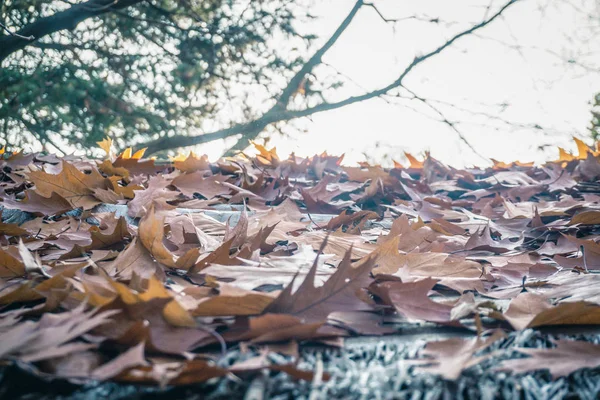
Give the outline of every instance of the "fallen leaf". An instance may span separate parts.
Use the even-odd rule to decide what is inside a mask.
[[[421,365],[417,366],[418,370],[432,374],[439,375],[448,380],[455,380],[459,378],[463,371],[479,363],[484,360],[487,356],[477,356],[478,352],[484,350],[497,341],[506,337],[502,331],[496,330],[493,334],[484,339],[478,337],[470,339],[454,338],[438,341],[429,342],[421,352],[425,359],[416,360],[412,363]]]
[[[42,171],[33,171],[29,172],[28,177],[35,185],[35,191],[40,195],[47,198],[51,198],[54,192],[59,195],[70,203],[74,207],[82,207],[85,209],[90,209],[101,202],[93,196],[93,189],[100,188],[105,188],[106,184],[105,179],[93,168],[91,174],[85,174],[66,161],[62,161],[62,170],[57,174],[53,174]]]
[[[14,209],[32,213],[38,215],[49,216],[63,213],[72,209],[73,205],[59,194],[53,191],[49,197],[40,196],[35,190],[25,190],[25,196],[21,201],[9,198],[4,198],[2,202],[2,207],[9,209]]]
[[[584,368],[594,368],[600,366],[600,345],[588,342],[562,339],[554,340],[555,348],[543,349],[517,348],[518,352],[531,356],[526,358],[503,360],[497,370],[508,371],[516,374],[541,370],[549,370],[553,379],[557,379],[561,377],[567,376],[574,372]]]
[[[434,279],[428,278],[414,282],[405,283],[403,282],[384,282],[370,287],[370,291],[383,299],[384,303],[394,306],[396,310],[407,318],[414,320],[421,320],[442,323],[450,323],[452,319],[451,314],[453,307],[452,305],[435,302],[428,297],[428,294],[438,281]]]
[[[165,246],[163,242],[164,236],[164,216],[155,214],[154,204],[152,205],[146,215],[141,220],[139,226],[139,237],[142,244],[156,260],[156,261],[169,267],[176,267],[176,257]]]
[[[287,313],[308,318],[312,320],[324,320],[332,311],[357,310],[369,309],[368,305],[362,302],[357,295],[365,278],[374,266],[374,260],[370,258],[357,267],[352,266],[350,261],[351,251],[350,249],[339,264],[336,272],[320,287],[315,287],[314,283],[318,264],[318,255],[311,269],[302,283],[294,293],[292,294],[293,282],[289,284],[273,302],[266,308],[264,312],[279,313]],[[327,246],[327,238],[321,246],[320,252]]]
[[[128,369],[139,366],[143,366],[148,364],[144,357],[144,351],[145,345],[143,342],[131,348],[110,361],[98,367],[92,371],[90,375],[93,379],[100,380],[106,380],[114,377],[122,373]]]
[[[543,326],[566,325],[595,325],[600,324],[600,306],[595,304],[581,301],[577,302],[566,302],[553,306],[548,301],[545,297],[531,293],[522,293],[512,300],[506,312],[502,315],[496,314],[492,315],[506,320],[517,330]]]

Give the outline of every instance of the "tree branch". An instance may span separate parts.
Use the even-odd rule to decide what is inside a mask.
[[[440,23],[439,18],[424,16],[413,15],[401,18],[390,18],[385,16],[374,3],[365,3],[364,5],[372,8],[383,21],[387,23],[396,24],[396,23],[408,20],[415,20],[419,21],[432,23],[436,24]]]
[[[161,138],[148,144],[146,154],[151,154],[158,151],[180,147],[185,147],[209,142],[211,141],[241,134],[242,135],[230,150],[234,150],[238,148],[237,144],[248,138],[254,138],[267,126],[274,122],[285,120],[285,111],[291,97],[297,90],[305,76],[312,71],[316,65],[320,64],[322,56],[332,47],[351,22],[363,4],[363,0],[358,0],[348,15],[325,44],[315,52],[312,56],[290,80],[274,105],[261,117],[248,123],[242,124],[237,124],[229,128],[198,136],[189,136],[179,135]]]
[[[51,34],[63,30],[74,30],[78,24],[86,19],[119,9],[123,9],[141,2],[142,0],[88,0],[87,2],[74,5],[66,10],[59,12],[47,17],[40,18],[22,28],[15,33],[0,38],[0,64],[11,54],[26,47],[34,41]]]
[[[421,56],[417,57],[403,70],[395,81],[384,87],[356,96],[352,96],[340,101],[332,103],[322,103],[316,106],[300,110],[289,110],[284,107],[301,82],[302,78],[316,66],[325,52],[333,45],[364,3],[360,0],[355,5],[351,12],[331,38],[315,54],[291,80],[275,105],[261,117],[248,123],[235,125],[229,128],[198,136],[177,135],[161,138],[147,144],[148,148],[146,154],[151,154],[158,151],[206,143],[211,141],[241,134],[243,138],[254,139],[267,126],[276,122],[309,116],[313,114],[336,109],[367,100],[385,95],[392,90],[401,86],[406,76],[417,66],[432,57],[442,52],[462,37],[469,35],[491,23],[503,14],[507,8],[520,0],[511,0],[506,3],[495,13],[481,22],[463,31],[459,32],[435,49]]]
[[[320,112],[327,111],[343,107],[348,105],[378,97],[387,93],[393,89],[401,86],[403,81],[408,74],[417,66],[428,59],[440,53],[453,44],[457,40],[474,32],[486,26],[497,18],[510,6],[520,0],[510,0],[496,13],[489,18],[476,25],[467,30],[460,32],[448,40],[443,44],[434,50],[421,56],[417,57],[403,70],[398,79],[387,86],[380,89],[369,92],[362,95],[353,96],[341,101],[334,103],[324,103],[311,108],[306,109],[295,112],[293,118],[303,117],[309,115]]]
[[[298,90],[306,76],[311,73],[315,66],[321,64],[323,55],[335,44],[342,34],[350,24],[360,9],[364,4],[363,0],[357,0],[354,6],[349,13],[329,39],[325,43],[322,47],[317,50],[313,55],[290,80],[280,96],[276,103],[269,112],[276,114],[282,110],[286,109],[291,98]],[[225,156],[233,156],[235,152],[243,150],[247,145],[247,140],[256,138],[266,126],[258,131],[252,129],[242,133],[241,137],[226,151]]]
[[[13,36],[19,38],[19,39],[28,40],[26,41],[34,40],[34,37],[32,36],[27,36],[29,37],[22,36],[17,33],[14,33],[5,26],[4,24],[0,23],[0,28],[1,28],[5,31],[6,31],[9,36]]]
[[[348,15],[325,44],[313,54],[313,55],[291,79],[279,98],[278,100],[279,106],[285,108],[288,104],[291,97],[298,89],[304,78],[316,65],[320,64],[323,56],[336,42],[349,25],[363,5],[363,0],[358,0]]]

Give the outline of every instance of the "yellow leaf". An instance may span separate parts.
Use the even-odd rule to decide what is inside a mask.
[[[125,285],[121,283],[114,281],[107,277],[110,284],[120,297],[123,302],[127,304],[137,304],[140,300],[140,296],[135,294],[132,290]]]
[[[569,153],[564,149],[560,147],[558,147],[559,153],[559,159],[556,161],[560,162],[562,161],[567,162],[576,159],[576,157]]]
[[[190,152],[188,157],[185,153],[180,153],[176,156],[168,156],[171,161],[174,162],[181,162],[186,160],[186,158],[190,157],[195,153],[191,152]]]
[[[169,298],[173,296],[169,293],[160,281],[153,275],[148,281],[148,289],[144,292],[139,295],[139,298],[144,301],[148,301],[155,298]]]
[[[211,170],[210,166],[207,155],[197,156],[194,152],[190,152],[188,156],[182,153],[175,157],[170,157],[170,160],[174,163],[174,167],[179,170],[183,172],[193,172],[201,170]]]
[[[124,285],[117,282],[111,281],[111,285],[117,290],[121,298],[125,303],[132,304],[143,302],[147,302],[153,299],[162,298],[173,298],[161,282],[153,275],[148,281],[148,288],[145,292],[138,294],[134,293],[131,289]],[[182,307],[180,303],[173,299],[164,308],[162,314],[166,321],[170,324],[175,326],[190,327],[197,326],[190,313]]]
[[[412,155],[410,153],[404,152],[405,155],[408,160],[409,160],[410,164],[410,168],[420,169],[423,168],[424,164],[423,162],[418,160]]]
[[[594,156],[600,155],[600,151],[595,151],[584,142],[576,137],[572,137],[575,142],[578,150],[578,155],[576,156],[568,152],[564,149],[559,147],[559,157],[558,162],[567,162],[575,160],[585,160],[590,152]]]
[[[180,303],[175,300],[173,300],[167,304],[163,310],[163,316],[167,322],[174,326],[187,327],[193,327],[197,325],[190,313],[182,307]]]
[[[168,303],[163,310],[163,316],[166,321],[175,326],[190,327],[196,326],[196,323],[190,313],[182,307],[180,303],[174,299]],[[138,295],[139,299],[142,301],[148,301],[157,298],[172,298],[172,296],[158,279],[153,275],[148,281],[148,289],[144,292]]]
[[[138,159],[138,160],[142,158],[145,153],[146,149],[147,151],[147,146],[146,148],[143,148],[135,152],[131,157],[133,159]]]
[[[493,158],[490,158],[493,163],[493,168],[494,170],[501,169],[506,169],[510,168],[512,163],[507,163],[497,160]]]
[[[101,307],[107,305],[115,299],[115,296],[106,297],[102,295],[96,291],[89,285],[85,283],[81,283],[84,289],[84,294],[76,292],[71,292],[70,296],[77,300],[82,301],[88,300],[86,301],[94,307]]]
[[[107,137],[101,141],[97,142],[98,146],[106,152],[107,156],[110,156],[113,142],[111,138],[109,137]]]
[[[119,157],[123,159],[130,159],[132,155],[132,149],[131,147],[127,147]]]
[[[264,146],[252,141],[250,141],[259,152],[259,156],[256,158],[260,160],[265,164],[269,165],[273,165],[277,164],[280,160],[276,152],[276,148],[274,147],[268,151]]]
[[[573,137],[573,138],[576,143],[578,151],[578,159],[583,159],[587,158],[587,153],[591,151],[591,150],[587,144],[586,144],[581,140],[575,137]]]
[[[129,172],[126,168],[120,167],[114,167],[113,163],[109,160],[108,159],[98,164],[98,166],[99,170],[109,176],[115,176],[115,175],[120,177],[129,178]]]

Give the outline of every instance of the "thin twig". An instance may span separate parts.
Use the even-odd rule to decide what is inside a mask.
[[[421,16],[417,15],[413,15],[401,18],[393,18],[385,17],[375,4],[371,3],[366,3],[363,5],[373,8],[378,15],[383,21],[387,23],[391,23],[395,24],[395,23],[404,21],[413,20],[431,23],[436,24],[440,24],[440,19],[436,17],[432,17],[425,15]]]
[[[310,213],[308,212],[307,211],[307,215],[312,223],[319,229],[323,230],[323,228],[316,223],[313,219]]]
[[[583,245],[581,245],[580,248],[582,255],[583,262],[586,273],[589,273],[588,267],[587,265],[585,249]]]
[[[333,45],[364,3],[357,1],[353,9],[326,44],[316,52],[289,82],[274,106],[261,117],[250,122],[234,125],[228,128],[200,135],[190,136],[182,134],[165,137],[146,143],[148,155],[161,151],[181,147],[186,147],[229,137],[241,135],[233,150],[245,145],[244,140],[256,138],[267,126],[282,121],[288,121],[293,119],[307,117],[317,113],[338,109],[352,104],[387,95],[390,91],[401,86],[405,78],[418,66],[427,60],[439,54],[451,46],[460,39],[471,34],[488,25],[501,16],[508,8],[520,0],[509,0],[498,11],[488,18],[473,26],[456,34],[433,50],[421,56],[415,57],[411,63],[402,70],[396,80],[384,87],[360,95],[352,96],[340,101],[329,103],[325,102],[312,107],[299,110],[287,110],[288,101],[295,92],[302,80],[316,65],[320,64],[322,56]]]
[[[433,105],[424,98],[418,95],[413,91],[409,89],[404,85],[401,85],[401,87],[410,93],[413,97],[413,99],[420,101],[440,116],[442,122],[448,125],[458,136],[460,140],[468,146],[471,151],[475,154],[484,160],[489,162],[489,159],[477,151],[471,143],[467,139],[461,131],[457,128],[455,123],[448,120],[441,110]]]
[[[371,3],[365,3],[364,5],[372,8],[384,22],[389,23],[395,23],[400,21],[404,19],[408,19],[411,17],[400,19],[396,18],[396,19],[385,17],[375,4]]]
[[[17,33],[15,33],[9,30],[4,24],[0,23],[0,27],[5,31],[11,36],[19,38],[25,40],[31,41],[35,40],[35,37],[32,35],[28,36],[24,36]]]

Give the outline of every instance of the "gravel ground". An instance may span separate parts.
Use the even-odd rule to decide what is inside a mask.
[[[160,388],[93,382],[80,386],[59,380],[48,381],[36,376],[17,366],[6,367],[0,371],[0,399],[106,399],[110,400],[179,398],[194,399],[229,399],[234,398],[259,399],[415,399],[600,399],[600,369],[578,371],[566,378],[552,380],[549,371],[518,375],[495,371],[494,367],[503,359],[523,357],[513,349],[519,347],[542,348],[552,347],[551,339],[568,338],[600,343],[600,334],[563,335],[527,330],[509,334],[507,338],[498,341],[482,353],[495,352],[495,356],[465,371],[456,382],[446,381],[436,376],[415,371],[405,360],[417,357],[426,342],[422,339],[409,340],[402,336],[349,340],[343,349],[323,348],[309,348],[302,351],[299,364],[300,369],[315,370],[320,367],[332,376],[329,381],[320,383],[296,381],[284,373],[258,374],[252,379],[241,380],[234,377],[228,377],[200,385]],[[256,355],[251,353],[242,354],[237,350],[230,350],[219,362],[223,367]],[[271,355],[273,363],[288,363],[289,359],[276,355]]]

